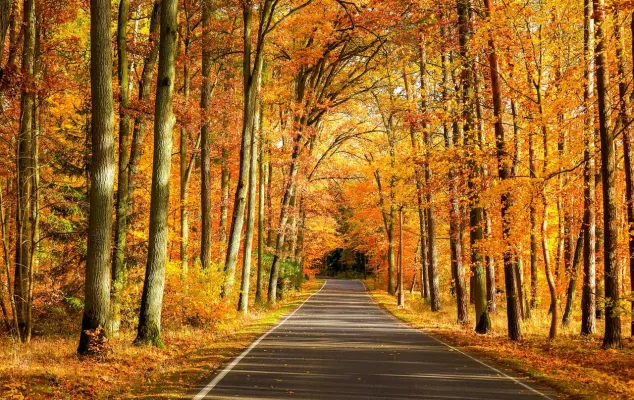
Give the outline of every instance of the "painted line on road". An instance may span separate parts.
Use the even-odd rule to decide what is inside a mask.
[[[394,319],[404,326],[408,329],[416,332],[422,335],[427,336],[444,345],[452,350],[457,352],[482,365],[507,378],[534,393],[548,400],[554,400],[553,398],[543,393],[527,384],[512,376],[507,374],[500,370],[461,350],[439,339],[433,335],[418,328],[414,328],[381,307],[368,290],[364,282],[360,281],[366,289],[366,293],[371,300],[388,316]]]
[[[282,325],[296,313],[314,296],[320,292],[327,285],[327,280],[324,280],[324,283],[319,290],[311,295],[297,308],[276,325],[272,328],[263,334],[248,347],[236,358],[228,365],[192,399],[193,400],[203,400],[213,388],[245,357],[264,339]]]

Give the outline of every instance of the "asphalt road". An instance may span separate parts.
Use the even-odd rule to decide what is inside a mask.
[[[375,399],[509,399],[516,400],[557,398],[554,394],[510,373],[489,365],[443,343],[434,337],[411,328],[379,308],[359,281],[328,280],[322,289],[274,328],[257,340],[238,357],[216,372],[211,381],[200,386],[194,399],[330,399],[334,400]]]

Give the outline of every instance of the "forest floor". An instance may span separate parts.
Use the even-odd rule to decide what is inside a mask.
[[[311,294],[320,288],[324,281],[312,279],[305,283],[301,293],[296,293],[273,310],[255,309],[247,316],[239,315],[208,328],[183,327],[177,330],[166,329],[163,333],[163,340],[166,346],[164,350],[148,347],[139,347],[132,344],[135,332],[127,332],[120,338],[111,341],[111,351],[101,359],[88,358],[83,360],[76,355],[77,336],[36,336],[29,345],[13,344],[9,338],[0,338],[0,399],[101,399],[180,398],[232,357],[236,355],[261,334],[269,329],[286,313],[300,304]]]
[[[578,332],[580,326],[579,317],[573,318],[569,328],[561,328],[558,338],[552,342],[547,339],[550,319],[547,310],[536,310],[532,319],[522,323],[524,336],[521,342],[511,342],[507,336],[505,310],[498,301],[498,311],[493,317],[493,331],[485,335],[476,334],[472,325],[461,326],[456,323],[456,308],[447,297],[440,312],[432,313],[427,303],[416,294],[407,293],[405,309],[397,309],[395,297],[388,295],[386,291],[374,289],[374,281],[365,281],[373,297],[380,306],[413,327],[421,329],[482,359],[490,361],[514,371],[531,377],[561,394],[561,398],[576,399],[634,399],[634,340],[629,337],[624,338],[624,348],[620,350],[601,350],[602,339],[600,335],[581,337]],[[598,332],[602,331],[602,321],[598,321]],[[624,323],[624,335],[627,330]]]

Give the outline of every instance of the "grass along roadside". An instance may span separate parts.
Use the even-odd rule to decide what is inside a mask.
[[[395,297],[389,295],[383,290],[373,289],[373,282],[366,281],[372,296],[380,306],[395,316],[413,327],[425,330],[442,340],[484,360],[493,362],[555,389],[563,398],[574,399],[599,399],[634,398],[634,344],[630,338],[624,340],[625,348],[621,350],[601,350],[601,336],[582,337],[576,333],[576,321],[572,321],[570,329],[566,330],[553,342],[547,340],[547,325],[541,320],[548,320],[546,311],[538,309],[533,317],[535,321],[524,322],[524,339],[518,344],[507,339],[505,309],[500,308],[493,317],[494,325],[492,332],[485,335],[476,334],[471,323],[463,327],[456,323],[455,306],[446,298],[440,312],[432,313],[425,301],[421,299],[419,294],[406,294],[406,308],[397,309]]]
[[[227,320],[206,328],[187,328],[167,330],[163,333],[166,349],[162,350],[151,347],[139,347],[131,344],[134,332],[128,332],[119,339],[111,341],[112,351],[101,359],[81,359],[76,355],[77,337],[38,337],[29,345],[14,344],[6,340],[0,343],[0,399],[89,399],[181,398],[228,360],[239,353],[260,335],[275,325],[281,317],[300,305],[307,298],[321,288],[323,281],[312,279],[305,283],[302,292],[293,295],[277,308],[272,310],[254,308],[249,315]]]

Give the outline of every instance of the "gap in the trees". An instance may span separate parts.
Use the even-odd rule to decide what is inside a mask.
[[[352,249],[338,248],[327,253],[322,257],[321,274],[329,277],[344,278],[361,278],[365,279],[371,273],[367,271],[368,260],[368,256],[362,252]]]

